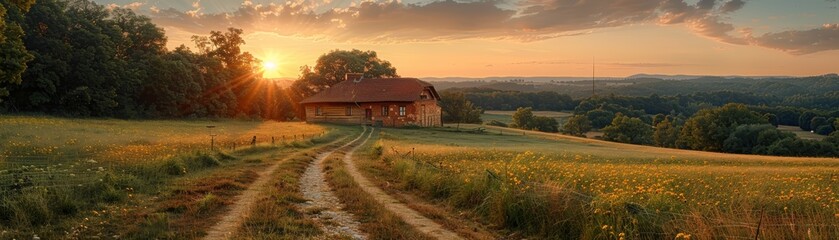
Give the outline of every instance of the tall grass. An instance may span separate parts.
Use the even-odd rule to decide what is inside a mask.
[[[35,234],[47,239],[73,237],[82,232],[100,231],[104,232],[121,231],[107,228],[105,224],[86,222],[108,209],[116,209],[121,212],[108,212],[108,216],[131,216],[130,210],[143,211],[133,206],[163,193],[168,184],[180,178],[239,164],[244,157],[286,149],[290,151],[311,146],[324,139],[334,138],[333,134],[324,134],[324,127],[297,123],[234,121],[138,121],[54,118],[50,117],[0,116],[0,238],[30,238]],[[216,149],[210,152],[208,125],[215,125]],[[218,208],[218,196],[206,195],[205,209]],[[149,226],[157,226],[169,216],[149,219]],[[270,135],[280,140],[283,135],[298,137],[270,144]],[[245,143],[257,135],[258,143],[254,148]],[[234,151],[227,145],[235,140],[240,146]],[[156,235],[152,232],[143,233],[147,236]]]
[[[508,137],[493,142],[493,148],[459,146],[462,141],[468,144],[469,138],[484,138],[428,131],[438,140],[421,144],[416,139],[426,138],[429,133],[412,134],[416,131],[391,130],[371,148],[372,161],[380,162],[386,181],[391,181],[404,190],[418,192],[424,198],[476,214],[488,224],[523,233],[530,237],[554,239],[687,239],[747,238],[774,239],[839,239],[839,162],[822,159],[811,163],[801,160],[748,159],[740,161],[734,155],[723,159],[696,158],[692,155],[671,155],[648,157],[654,152],[645,152],[639,157],[626,150],[621,157],[613,153],[598,156],[606,147],[578,143],[582,149],[594,149],[598,151],[577,151],[568,147],[569,152],[557,151],[544,140]],[[524,146],[519,143],[542,140],[546,142]],[[560,145],[574,147],[571,142]]]

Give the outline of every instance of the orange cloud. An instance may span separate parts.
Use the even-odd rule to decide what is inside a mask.
[[[297,36],[327,39],[340,42],[427,42],[460,39],[510,39],[527,42],[590,33],[598,29],[653,23],[665,25],[683,25],[696,34],[730,44],[763,46],[795,54],[804,54],[821,51],[839,49],[834,38],[837,31],[833,28],[822,28],[805,31],[789,31],[781,33],[769,33],[757,38],[742,34],[734,35],[739,32],[734,25],[723,20],[725,16],[744,7],[745,0],[702,0],[692,5],[682,0],[626,0],[604,1],[554,0],[526,0],[515,2],[512,7],[499,1],[490,0],[463,2],[448,0],[435,1],[425,4],[413,4],[396,1],[365,1],[345,7],[316,12],[324,4],[318,1],[291,1],[284,4],[258,4],[245,0],[236,11],[220,13],[201,13],[200,1],[193,2],[193,10],[184,12],[173,9],[156,9],[148,13],[156,22],[164,26],[196,34],[204,34],[209,30],[217,30],[229,27],[241,28],[248,32],[270,32],[284,36]]]

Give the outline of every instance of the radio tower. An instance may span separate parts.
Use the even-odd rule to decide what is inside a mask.
[[[593,56],[592,61],[592,98],[596,96],[595,87],[595,61]]]

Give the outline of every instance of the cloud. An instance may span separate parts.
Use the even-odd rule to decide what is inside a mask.
[[[136,11],[146,3],[138,2],[133,2],[121,6],[117,4],[113,3],[106,5],[105,7],[108,9],[124,8],[129,9]]]
[[[826,24],[822,27],[808,30],[796,30],[773,33],[768,33],[758,37],[750,37],[749,39],[753,44],[780,50],[797,55],[801,55],[823,51],[839,49],[839,24]]]
[[[329,2],[309,0],[288,1],[281,4],[259,4],[246,0],[233,12],[203,13],[200,0],[193,2],[193,9],[184,12],[174,9],[154,9],[148,12],[154,21],[165,27],[196,34],[205,34],[210,30],[219,30],[231,27],[242,28],[247,32],[270,32],[285,36],[298,36],[327,39],[346,42],[394,42],[435,41],[474,38],[505,39],[520,41],[532,41],[591,33],[606,28],[643,24],[683,25],[696,34],[730,44],[745,45],[750,44],[775,48],[795,54],[805,49],[833,50],[837,48],[825,40],[801,37],[789,44],[782,44],[762,38],[777,38],[791,34],[804,35],[806,31],[790,31],[753,38],[726,21],[728,15],[744,7],[746,2],[742,0],[701,0],[692,5],[682,0],[624,0],[602,1],[562,0],[523,0],[510,3],[502,0],[483,0],[469,1],[437,0],[422,4],[397,1],[367,1],[355,2],[343,8],[324,8]],[[807,46],[819,43],[819,48]]]
[[[741,0],[733,0],[728,2],[727,2],[721,6],[720,11],[724,13],[727,13],[736,11],[740,9],[745,5],[745,1]]]
[[[663,68],[670,67],[689,66],[693,64],[666,63],[650,62],[596,62],[596,65],[600,67],[623,68]],[[535,61],[515,62],[510,64],[517,65],[590,65],[593,63],[589,62],[570,61],[562,60],[548,60],[544,61]]]

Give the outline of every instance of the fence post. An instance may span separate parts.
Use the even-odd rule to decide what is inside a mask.
[[[757,226],[755,236],[755,240],[758,240],[759,238],[760,231],[762,223],[762,221],[764,217],[765,213],[764,212],[765,208],[764,206],[761,210],[759,221]]]
[[[271,138],[271,144],[274,145],[275,143],[275,138],[273,135]]]

